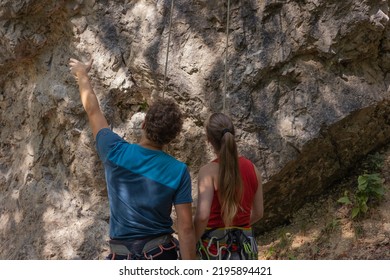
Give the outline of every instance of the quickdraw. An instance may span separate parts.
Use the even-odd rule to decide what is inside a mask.
[[[199,256],[203,256],[207,257],[207,260],[210,260],[207,249],[206,248],[203,244],[202,242],[199,242],[197,247],[197,251]]]

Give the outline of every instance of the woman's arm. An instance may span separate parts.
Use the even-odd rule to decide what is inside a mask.
[[[250,224],[252,225],[258,221],[262,218],[264,213],[263,196],[263,191],[261,175],[260,173],[255,166],[254,167],[256,174],[258,183],[258,187],[256,192],[254,198],[251,215],[250,218]]]
[[[196,240],[199,240],[203,234],[206,228],[209,219],[210,211],[214,193],[213,179],[211,171],[210,164],[202,167],[199,172],[198,177],[198,196],[197,207],[194,221],[195,227],[195,236]]]

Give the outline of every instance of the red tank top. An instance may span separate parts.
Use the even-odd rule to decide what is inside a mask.
[[[239,209],[233,221],[232,226],[246,227],[250,226],[250,216],[253,203],[254,196],[256,192],[258,187],[258,183],[256,173],[252,162],[244,157],[239,157],[239,166],[242,179],[243,183],[243,189],[242,198]],[[208,223],[206,227],[213,228],[221,228],[225,227],[221,215],[221,208],[220,203],[218,197],[217,191],[214,191],[214,194]],[[218,162],[218,160],[214,160],[214,162]]]

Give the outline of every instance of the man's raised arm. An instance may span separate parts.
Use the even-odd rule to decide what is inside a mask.
[[[92,59],[87,63],[85,64],[75,59],[71,58],[69,62],[70,69],[72,73],[76,79],[78,83],[81,101],[86,112],[88,116],[89,122],[92,129],[93,135],[95,139],[97,134],[102,128],[108,127],[108,123],[101,110],[96,96],[89,80],[88,73],[92,65],[93,60]]]

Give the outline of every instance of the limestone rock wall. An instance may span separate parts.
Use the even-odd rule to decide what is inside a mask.
[[[68,69],[68,58],[94,59],[91,77],[103,110],[114,130],[129,141],[137,141],[139,117],[154,97],[160,94],[163,83],[168,34],[170,1],[90,0],[3,0],[0,4],[0,253],[0,259],[87,259],[102,258],[107,252],[108,224],[109,216],[103,170],[95,151],[93,139],[79,98],[76,84]],[[320,193],[343,175],[365,154],[389,141],[390,131],[388,95],[390,62],[389,27],[389,1],[382,0],[342,1],[316,0],[232,0],[229,34],[226,106],[238,129],[237,138],[241,153],[251,159],[262,172],[265,191],[265,218],[256,226],[259,232],[283,222],[310,197]],[[166,96],[176,99],[186,116],[184,129],[179,139],[167,148],[169,152],[188,164],[196,187],[196,174],[201,165],[212,159],[212,152],[205,142],[203,124],[209,113],[222,110],[225,44],[226,36],[226,1],[197,0],[193,1],[176,0],[173,13]]]

